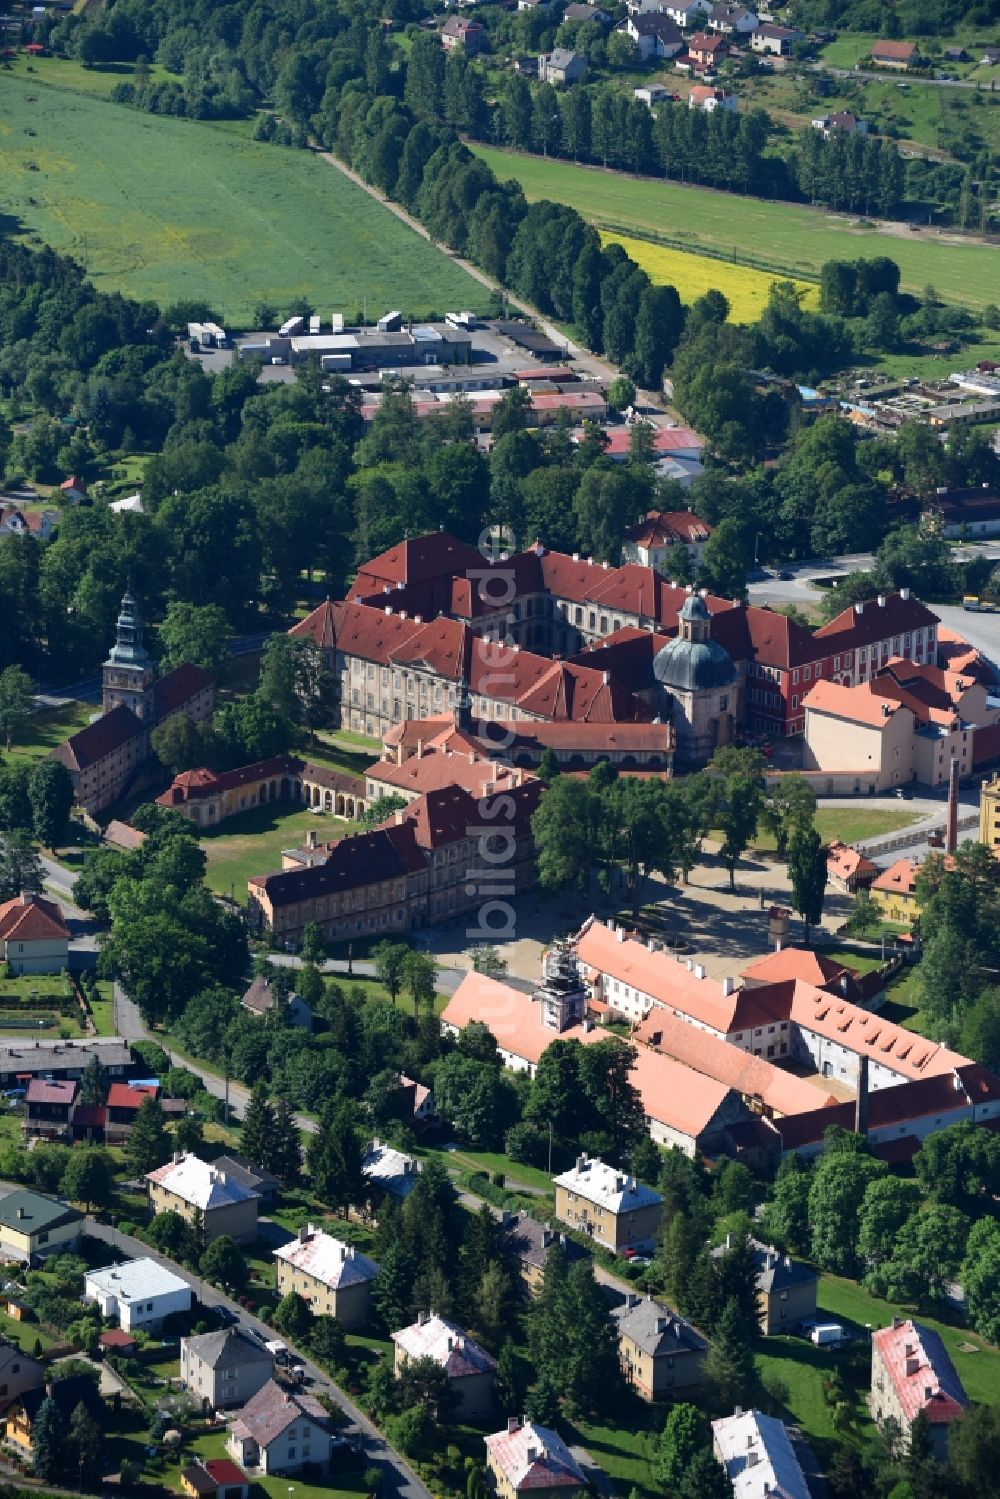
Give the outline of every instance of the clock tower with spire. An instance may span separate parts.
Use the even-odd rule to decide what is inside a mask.
[[[106,715],[118,706],[127,706],[148,728],[154,724],[153,686],[155,673],[152,661],[142,642],[142,625],[135,598],[128,587],[122,600],[116,628],[116,640],[103,667],[103,711]]]

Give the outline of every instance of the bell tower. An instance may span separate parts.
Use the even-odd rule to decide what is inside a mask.
[[[142,625],[135,598],[128,587],[122,600],[116,628],[116,640],[102,669],[103,683],[103,713],[122,705],[129,707],[142,722],[152,727],[154,666],[142,642]]]

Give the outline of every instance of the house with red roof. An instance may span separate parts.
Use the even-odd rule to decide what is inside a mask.
[[[954,1423],[963,1419],[972,1406],[962,1382],[938,1333],[922,1324],[896,1317],[889,1327],[878,1329],[872,1335],[872,1361],[870,1406],[873,1418],[881,1426],[892,1420],[904,1447],[908,1447],[914,1421],[920,1416],[924,1419],[936,1456],[946,1461],[950,1430]]]
[[[486,1437],[487,1466],[499,1499],[518,1499],[519,1494],[530,1494],[541,1499],[554,1499],[558,1495],[568,1499],[589,1489],[589,1483],[578,1462],[557,1432],[523,1418],[509,1417],[505,1429]]]
[[[827,845],[827,862],[828,882],[845,893],[854,894],[860,889],[867,889],[878,874],[878,866],[855,848],[836,840]]]
[[[899,71],[904,71],[921,65],[922,61],[917,44],[912,42],[880,39],[873,43],[870,54],[872,63],[878,66]]]
[[[494,1405],[495,1359],[461,1328],[435,1313],[420,1312],[415,1322],[390,1334],[395,1347],[394,1371],[398,1379],[408,1362],[429,1358],[444,1371],[453,1395],[456,1414],[462,1420],[478,1420],[489,1414]]]
[[[70,932],[58,904],[30,891],[24,893],[0,905],[0,960],[5,961],[13,975],[58,973],[68,968],[68,947]]]
[[[622,550],[622,562],[652,567],[667,577],[671,576],[671,558],[679,556],[679,549],[683,548],[689,561],[695,566],[701,565],[703,545],[712,534],[713,527],[689,510],[670,512],[651,510],[643,520],[626,530]]]
[[[723,35],[700,31],[693,34],[688,40],[687,54],[695,69],[703,71],[718,66],[730,53],[730,44]]]

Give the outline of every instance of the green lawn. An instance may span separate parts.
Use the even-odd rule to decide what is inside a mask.
[[[70,701],[61,707],[42,710],[34,713],[26,724],[22,732],[13,741],[10,753],[11,758],[40,758],[47,755],[68,737],[86,727],[93,716],[99,712],[98,704]]]
[[[815,826],[825,844],[837,840],[848,844],[900,830],[918,820],[916,813],[874,808],[867,809],[862,805],[852,803],[841,807],[819,807],[816,812]],[[761,827],[753,841],[757,848],[766,851],[775,849],[775,835]]]
[[[447,1151],[424,1147],[417,1150],[417,1155],[440,1158],[444,1165],[477,1172],[486,1172],[492,1175],[499,1172],[505,1174],[507,1186],[512,1189],[521,1184],[536,1188],[547,1193],[552,1193],[552,1178],[546,1171],[514,1161],[505,1154],[493,1152],[482,1152],[464,1149]]]
[[[907,966],[890,981],[887,990],[887,998],[879,1013],[904,1028],[922,1034],[926,1034],[926,1028],[920,1008],[917,987],[919,964]]]
[[[861,227],[857,220],[801,205],[768,202],[665,181],[661,182],[477,145],[475,149],[503,181],[516,176],[530,201],[545,198],[574,206],[584,217],[602,227],[647,236],[666,233],[693,252],[703,248],[721,255],[749,249],[777,271],[816,277],[825,260],[887,254],[900,265],[902,286],[917,293],[930,282],[946,300],[980,307],[996,299],[995,249],[984,245],[946,242],[929,233],[895,236],[874,227]]]
[[[593,1459],[610,1477],[618,1493],[624,1495],[636,1488],[645,1496],[661,1495],[664,1491],[656,1478],[653,1464],[659,1433],[663,1426],[664,1412],[636,1400],[629,1410],[629,1420],[613,1425],[597,1422],[580,1420],[568,1433],[569,1440],[582,1444]]]
[[[358,977],[338,972],[329,976],[337,983],[361,992],[365,999],[393,1003],[408,1014],[413,1015],[412,1001],[405,990],[400,991],[393,1000],[385,987],[374,978]],[[436,992],[434,1004],[434,1014],[440,1014],[447,1004],[449,996]]]
[[[1000,1351],[967,1329],[871,1296],[853,1281],[823,1273],[820,1284],[819,1307],[823,1315],[849,1325],[856,1331],[870,1324],[874,1329],[888,1325],[894,1316],[914,1317],[940,1335],[954,1363],[968,1394],[973,1400],[994,1404],[1000,1402]]]
[[[379,741],[366,739],[362,736],[339,730],[334,731],[321,731],[316,741],[304,747],[302,753],[304,759],[353,775],[363,775],[366,769],[381,757],[381,745]]]
[[[108,98],[119,83],[129,80],[134,72],[134,65],[124,62],[85,67],[78,61],[54,56],[31,58],[22,53],[18,55],[12,66],[13,75],[31,83],[43,83],[104,99]],[[158,82],[172,78],[182,83],[180,76],[171,74],[163,66],[153,63],[149,69],[152,80]]]
[[[0,168],[5,184],[4,210],[30,234],[81,259],[99,285],[166,304],[183,297],[203,297],[227,323],[248,324],[256,302],[266,299],[284,307],[292,297],[306,296],[326,315],[339,310],[351,318],[366,298],[371,312],[394,306],[421,317],[456,306],[487,310],[486,290],[333,168],[310,153],[255,142],[209,124],[154,116],[14,74],[5,76],[0,99]]]
[[[300,1475],[261,1477],[250,1483],[249,1499],[339,1499],[364,1493],[359,1474],[335,1472],[317,1482],[306,1481]],[[194,1454],[204,1459],[227,1457],[224,1432],[203,1433],[184,1445],[185,1462],[167,1467],[163,1480],[169,1488],[180,1492],[180,1471]]]
[[[116,1034],[114,1023],[114,1006],[111,982],[99,981],[98,986],[99,998],[90,1002],[90,1008],[97,1035],[102,1036],[112,1036]]]
[[[315,832],[319,841],[328,841],[352,831],[352,824],[325,814],[317,815],[294,803],[285,802],[254,808],[226,820],[220,827],[202,832],[202,845],[208,858],[207,881],[211,889],[221,894],[233,894],[238,902],[245,903],[247,898],[247,882],[249,877],[281,870],[281,849],[305,845],[307,831]]]

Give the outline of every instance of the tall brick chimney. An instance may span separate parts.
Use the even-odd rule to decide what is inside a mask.
[[[945,850],[947,854],[954,854],[957,848],[958,836],[959,778],[959,761],[956,756],[951,762],[949,776],[949,786],[946,821]]]

